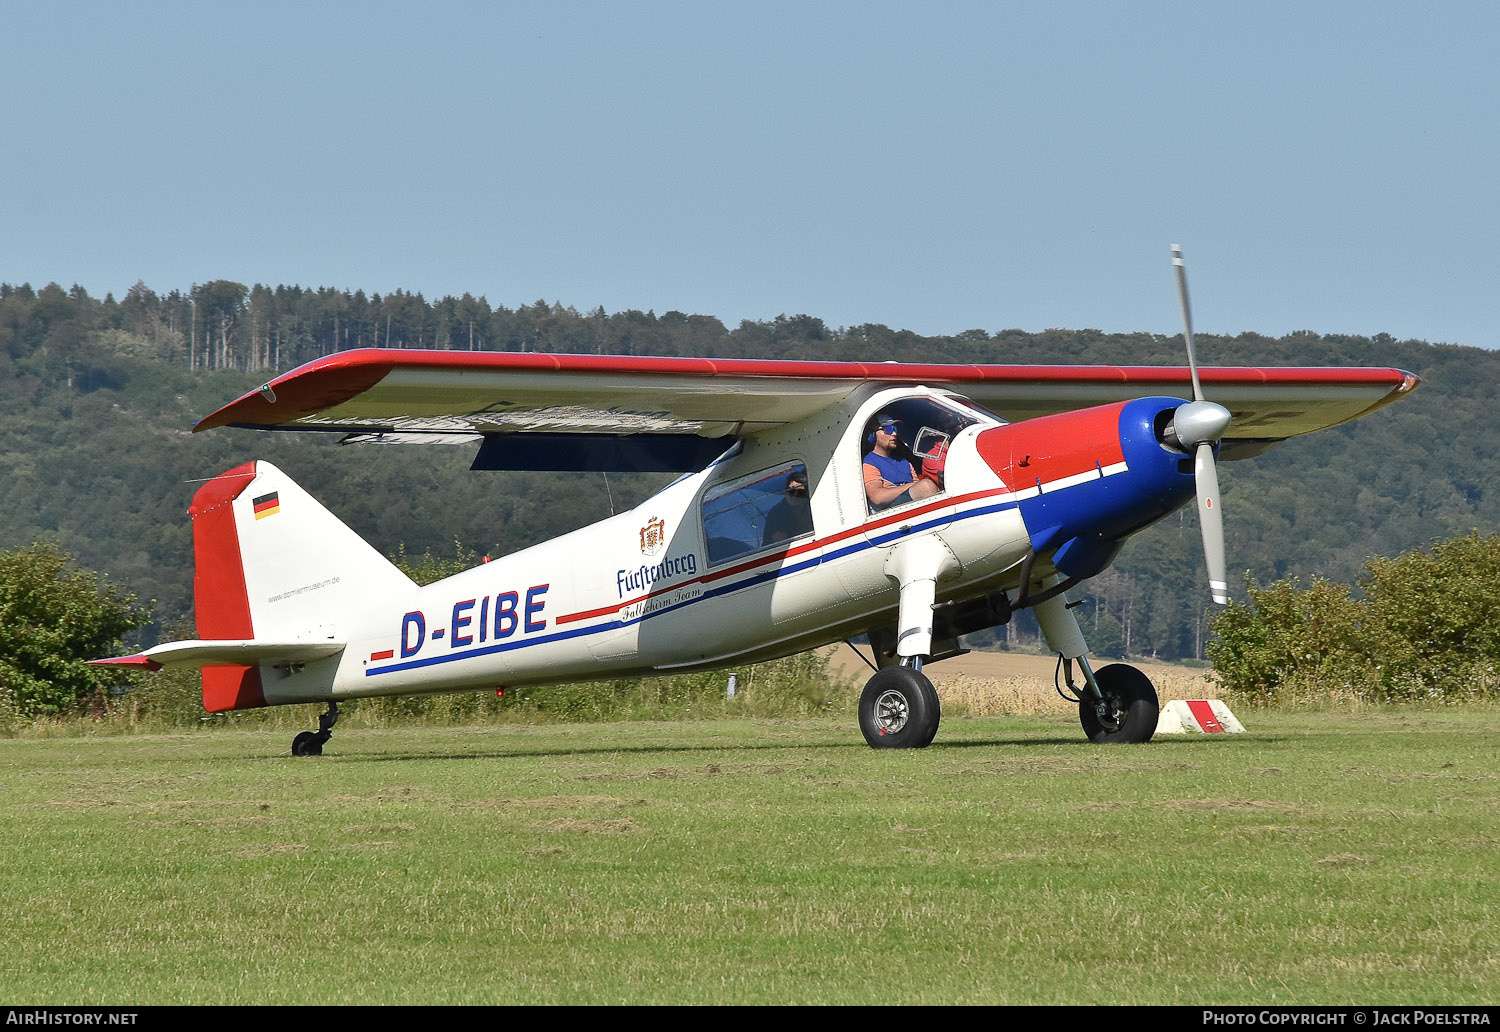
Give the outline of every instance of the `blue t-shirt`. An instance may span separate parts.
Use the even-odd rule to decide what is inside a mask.
[[[913,483],[915,479],[911,464],[903,459],[882,456],[876,450],[864,455],[863,463],[875,467],[886,482],[893,485]]]

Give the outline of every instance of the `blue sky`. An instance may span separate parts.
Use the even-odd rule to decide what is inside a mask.
[[[875,321],[924,333],[1060,327],[1178,332],[1169,244],[1186,250],[1199,331],[1386,333],[1484,347],[1500,346],[1500,5],[1476,3],[528,3],[0,2],[0,282],[73,285],[118,296],[139,279],[161,292],[213,279],[478,296],[512,307],[542,298],[577,307],[711,313],[727,323],[807,312],[837,327]]]

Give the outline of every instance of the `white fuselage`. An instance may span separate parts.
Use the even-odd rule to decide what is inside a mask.
[[[898,602],[897,553],[920,546],[924,555],[935,555],[936,601],[971,597],[1010,583],[1030,544],[1013,495],[973,447],[979,432],[997,424],[983,419],[954,434],[947,452],[944,492],[874,513],[865,500],[861,437],[866,418],[894,397],[930,393],[909,389],[865,394],[809,420],[749,438],[707,469],[681,478],[628,512],[412,591],[406,597],[377,599],[341,635],[348,643],[342,654],[265,677],[266,703],[479,689],[696,669],[791,654],[892,622]],[[713,537],[704,508],[739,483],[748,497],[761,471],[777,477],[793,464],[804,467],[809,481],[811,527],[780,543],[729,542]]]

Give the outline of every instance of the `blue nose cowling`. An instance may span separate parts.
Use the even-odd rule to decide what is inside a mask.
[[[1119,445],[1126,469],[1108,474],[1100,465],[1097,476],[1020,501],[1019,506],[1035,552],[1041,556],[1053,549],[1052,565],[1065,576],[1082,579],[1094,576],[1107,567],[1128,537],[1167,516],[1195,497],[1192,457],[1160,444],[1158,433],[1183,400],[1155,397],[1131,400],[1120,407],[1118,421]]]

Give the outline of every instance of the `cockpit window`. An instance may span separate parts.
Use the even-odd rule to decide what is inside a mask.
[[[997,414],[986,407],[975,402],[967,397],[954,395],[949,397],[949,401],[963,406],[988,418],[1001,425],[1008,425],[1011,421]]]
[[[982,421],[977,414],[966,411],[961,405],[947,404],[929,396],[900,399],[885,406],[867,423],[862,440],[862,477],[870,511],[874,512],[934,496],[946,490],[945,469],[947,450],[953,438],[964,429]]]

